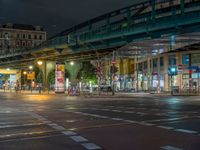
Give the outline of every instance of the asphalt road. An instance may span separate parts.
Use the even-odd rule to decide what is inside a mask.
[[[68,97],[64,95],[37,95],[0,93],[0,150],[95,150],[99,149],[108,150],[200,150],[200,97],[197,96],[185,97],[157,96],[153,95],[141,95],[122,97],[73,97]]]

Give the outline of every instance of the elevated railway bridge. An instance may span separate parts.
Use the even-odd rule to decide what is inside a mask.
[[[128,44],[136,45],[140,42],[140,46],[143,46],[144,54],[146,49],[150,50],[150,54],[154,48],[162,48],[166,51],[173,50],[190,45],[194,45],[200,41],[199,35],[200,31],[200,0],[150,0],[139,3],[120,9],[108,13],[74,26],[50,38],[38,46],[31,49],[12,50],[6,49],[0,51],[0,67],[8,67],[17,68],[39,59],[55,61],[70,60],[76,60],[83,61],[93,59],[104,56],[115,50]],[[126,49],[122,50],[126,52]]]

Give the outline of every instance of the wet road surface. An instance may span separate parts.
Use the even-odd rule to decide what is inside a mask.
[[[200,150],[200,97],[196,96],[186,97],[157,96],[153,95],[144,95],[129,97],[101,97],[68,97],[64,95],[35,95],[6,94],[0,93],[0,150],[42,150],[46,149],[51,150],[95,150],[99,149],[110,150]]]

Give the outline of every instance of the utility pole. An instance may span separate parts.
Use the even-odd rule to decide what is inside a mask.
[[[116,64],[115,55],[115,51],[113,51],[112,65],[112,93],[113,97],[115,94],[115,90],[114,79],[115,75],[114,70],[115,72],[114,68],[115,70],[115,62]]]

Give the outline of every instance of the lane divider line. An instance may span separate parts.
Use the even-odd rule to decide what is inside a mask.
[[[161,149],[166,150],[184,150],[182,149],[177,147],[169,146],[165,146],[161,147]]]
[[[173,127],[163,126],[156,126],[163,129],[171,130],[175,129]]]
[[[66,112],[73,113],[77,113],[83,115],[91,116],[99,118],[105,118],[117,121],[121,121],[130,123],[142,125],[147,126],[153,126],[164,129],[168,130],[172,130],[186,133],[192,134],[196,134],[199,132],[195,131],[182,129],[176,129],[172,127],[164,126],[161,125],[157,126],[155,126],[157,125],[151,122],[167,121],[171,121],[180,120],[188,117],[177,118],[161,119],[155,120],[151,120],[144,122],[145,121],[140,121],[128,120],[121,118],[114,118],[106,116],[102,116],[97,114],[93,114],[80,112],[68,111],[66,109]]]
[[[81,145],[87,149],[90,150],[98,150],[102,148],[97,145],[93,143],[82,143]]]
[[[197,134],[199,132],[190,130],[182,129],[176,129],[175,131],[186,133],[193,134]]]
[[[77,135],[77,133],[70,131],[63,131],[62,133],[67,136],[72,136]]]
[[[39,115],[34,113],[31,113],[32,117],[33,117],[43,122],[47,122],[47,121],[51,123],[46,124],[49,126],[55,129],[55,130],[60,132],[66,136],[70,138],[74,141],[81,144],[82,146],[88,150],[97,150],[102,149],[102,148],[94,143],[90,143],[89,140],[82,136],[78,135],[78,133],[68,130],[62,126],[59,125],[55,123],[53,123],[47,119],[42,116]],[[90,115],[90,116],[92,115],[88,113],[76,112],[77,113],[83,115]],[[103,116],[93,114],[93,116],[97,117],[101,117]]]
[[[70,136],[70,138],[74,140],[76,142],[85,142],[89,141],[85,138],[79,135],[75,136]]]

